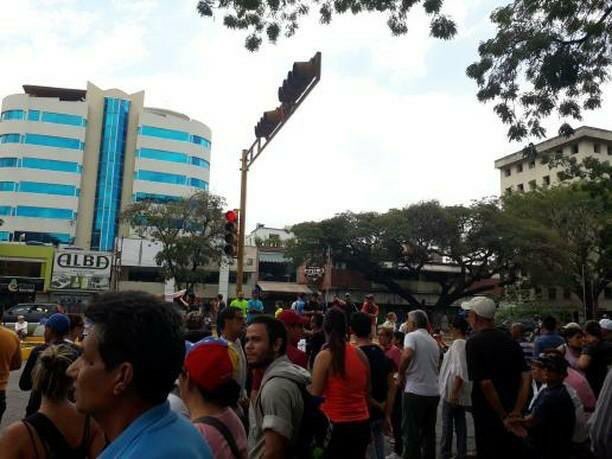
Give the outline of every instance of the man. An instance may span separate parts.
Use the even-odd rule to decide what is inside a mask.
[[[124,291],[103,294],[93,298],[85,314],[92,323],[92,327],[83,343],[83,354],[68,369],[68,374],[74,378],[76,406],[78,410],[92,416],[102,429],[109,444],[100,455],[99,459],[122,458],[165,458],[169,457],[203,459],[212,458],[210,450],[204,439],[188,420],[171,410],[167,398],[182,368],[185,351],[180,315],[170,305],[147,293],[134,291]]]
[[[355,337],[355,345],[361,349],[368,359],[370,366],[371,395],[370,406],[370,425],[372,433],[373,441],[369,448],[373,448],[373,453],[369,455],[378,459],[385,459],[384,426],[391,427],[391,415],[395,397],[394,364],[385,354],[381,347],[373,343],[371,335],[371,319],[364,313],[359,312],[352,315],[350,324],[351,330]]]
[[[20,339],[23,340],[27,337],[28,333],[28,323],[23,315],[18,315],[17,320],[17,321],[14,326],[14,328],[15,332]]]
[[[534,356],[537,357],[546,349],[557,348],[565,343],[564,339],[557,333],[557,321],[553,316],[548,316],[543,319],[542,324],[541,335],[536,338],[534,342]]]
[[[378,329],[378,341],[383,350],[388,358],[393,362],[395,371],[399,368],[401,357],[402,352],[394,343],[394,331],[389,328],[380,326]]]
[[[264,307],[263,303],[260,299],[260,290],[255,288],[252,292],[252,298],[248,300],[247,307],[247,323],[249,323],[255,316],[264,313]]]
[[[462,304],[462,308],[468,311],[468,322],[475,333],[466,342],[466,353],[469,379],[473,382],[472,395],[472,406],[478,457],[483,459],[498,458],[512,458],[521,457],[523,449],[519,440],[507,430],[511,419],[520,416],[527,401],[529,392],[530,374],[520,347],[507,333],[496,328],[494,319],[496,311],[496,306],[493,300],[485,297],[475,297],[471,300]]]
[[[41,396],[39,392],[32,390],[32,373],[39,356],[49,345],[64,343],[67,336],[70,330],[70,320],[65,314],[59,313],[54,313],[44,323],[44,344],[34,347],[31,352],[22,372],[19,382],[20,389],[26,391],[32,391],[26,409],[26,417],[38,411],[41,401]],[[78,347],[75,347],[79,353]]]
[[[225,309],[226,305],[223,295],[219,293],[216,298],[217,302],[218,311]]]
[[[68,334],[65,339],[66,342],[73,344],[77,344],[81,342],[83,338],[84,324],[83,317],[79,314],[71,313],[66,315],[70,321],[70,329]]]
[[[305,297],[305,293],[301,292],[298,295],[297,299],[292,303],[291,308],[291,309],[295,311],[299,314],[303,314],[305,305],[306,303]]]
[[[314,292],[311,296],[310,300],[306,303],[303,309],[303,313],[301,313],[309,318],[311,315],[322,313],[321,296],[319,292]]]
[[[234,377],[241,387],[243,393],[243,397],[246,397],[247,363],[246,356],[242,347],[241,339],[244,333],[245,325],[245,320],[239,308],[231,308],[222,309],[218,315],[217,326],[218,336],[227,342],[233,349],[239,357],[239,362],[236,368],[238,374]]]
[[[603,459],[612,457],[612,435],[609,434],[612,432],[612,416],[609,415],[612,411],[612,367],[608,372],[603,386],[594,412],[589,423],[589,431],[591,442],[592,450],[597,458]]]
[[[351,314],[359,311],[357,306],[352,299],[350,292],[346,292],[344,296],[344,302],[346,306],[347,310],[349,310]]]
[[[513,340],[517,342],[521,348],[527,365],[530,364],[534,357],[534,347],[533,343],[528,342],[524,337],[524,328],[522,324],[518,322],[511,324],[510,332]]]
[[[404,436],[404,443],[403,458],[408,459],[434,459],[436,438],[435,433],[437,407],[439,400],[438,377],[438,367],[440,356],[440,351],[437,343],[428,333],[429,321],[426,313],[421,310],[413,310],[407,314],[407,326],[408,332],[405,338],[399,369],[400,385],[404,385],[403,404],[403,416],[402,429]]]
[[[298,439],[304,407],[301,389],[311,382],[307,371],[291,363],[285,354],[287,346],[287,331],[282,322],[267,316],[257,316],[247,328],[245,350],[249,366],[264,370],[261,388],[257,395],[251,402],[249,413],[249,459],[268,458],[281,458],[290,457]]]
[[[376,328],[379,311],[379,307],[375,303],[373,294],[367,294],[364,302],[360,311],[367,314],[371,321],[371,331],[373,337],[376,333]]]
[[[312,370],[315,358],[325,343],[326,339],[323,329],[323,323],[324,317],[320,314],[311,316],[310,325],[311,328],[309,336],[307,337],[306,352],[308,359],[308,368]]]
[[[607,374],[608,366],[612,364],[612,342],[603,340],[601,328],[597,321],[587,321],[584,328],[585,338],[585,345],[577,363],[578,368],[583,371],[596,397],[598,397]]]
[[[289,360],[293,363],[305,369],[308,367],[308,359],[306,353],[301,350],[297,347],[299,342],[304,337],[304,326],[310,322],[308,318],[300,316],[299,314],[292,310],[285,310],[278,315],[278,320],[284,324],[287,330],[287,346],[286,353]]]
[[[20,341],[16,334],[4,327],[0,326],[0,423],[6,408],[6,390],[9,378],[10,371],[18,370],[21,366],[22,361],[21,356]]]
[[[242,291],[239,291],[236,298],[230,303],[230,307],[238,308],[238,309],[242,311],[243,315],[246,319],[247,315],[248,309],[248,302],[244,297]]]

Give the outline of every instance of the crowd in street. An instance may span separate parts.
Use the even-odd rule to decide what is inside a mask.
[[[172,305],[145,292],[103,293],[92,300],[82,319],[57,312],[45,321],[44,344],[33,348],[21,373],[19,387],[31,393],[24,419],[7,426],[0,435],[1,458],[290,458],[405,459],[465,458],[474,453],[480,458],[612,458],[612,319],[559,325],[554,317],[545,317],[530,334],[521,321],[504,328],[496,325],[497,304],[487,297],[476,297],[462,304],[461,311],[438,330],[433,328],[427,313],[421,309],[409,310],[401,322],[393,311],[382,317],[373,295],[367,295],[362,303],[353,302],[350,294],[324,305],[320,295],[300,294],[291,305],[279,305],[273,314],[266,314],[258,291],[248,300],[240,293],[228,305],[218,296],[213,307],[215,327],[204,326],[201,311],[190,309],[193,299],[182,297]],[[19,335],[0,326],[0,420],[8,402],[5,398],[9,373],[22,367]],[[476,451],[468,451],[468,423],[474,424]],[[387,455],[385,445],[391,443],[393,451]],[[436,425],[443,426],[437,442]]]

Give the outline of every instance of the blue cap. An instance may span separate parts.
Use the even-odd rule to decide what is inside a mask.
[[[60,335],[64,335],[68,333],[70,329],[70,320],[65,314],[59,313],[54,313],[47,319],[43,322],[44,326],[50,328]]]

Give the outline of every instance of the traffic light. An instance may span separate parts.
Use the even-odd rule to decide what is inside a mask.
[[[225,213],[224,239],[225,243],[224,248],[224,252],[227,256],[236,257],[238,252],[238,222],[239,216],[237,210],[230,210]]]
[[[287,77],[278,91],[279,100],[284,104],[289,105],[293,105],[299,98],[314,79],[320,78],[321,66],[321,53],[317,52],[309,61],[303,62],[298,62],[294,63],[292,71],[289,72]]]
[[[271,134],[285,117],[285,112],[284,107],[280,106],[274,110],[265,112],[255,128],[255,136],[259,138],[263,137],[268,138]]]

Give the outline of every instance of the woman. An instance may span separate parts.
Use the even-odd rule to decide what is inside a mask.
[[[71,378],[66,374],[66,370],[79,355],[70,345],[60,344],[50,346],[42,352],[33,371],[33,390],[39,391],[42,396],[42,402],[39,410],[22,421],[11,424],[5,429],[0,440],[0,449],[2,458],[37,459],[70,459],[95,458],[104,446],[103,434],[91,419],[79,413],[68,397],[73,387]]]
[[[390,330],[395,331],[397,328],[397,315],[393,312],[388,312],[385,317],[386,319],[384,323],[383,322],[382,327],[392,329]]]
[[[345,313],[337,308],[331,308],[325,315],[323,327],[327,339],[325,348],[317,356],[313,365],[311,392],[314,396],[324,396],[324,401],[320,408],[328,417],[332,425],[332,433],[326,452],[327,458],[339,458],[364,459],[370,436],[368,403],[370,391],[370,368],[367,358],[361,350],[346,343],[347,326]]]
[[[578,371],[582,372],[578,367],[577,363],[582,351],[584,343],[584,333],[578,324],[574,324],[574,326],[568,326],[564,327],[564,333],[563,333],[566,343],[558,347],[557,349],[562,352],[570,367]]]
[[[215,458],[222,459],[247,459],[247,437],[242,423],[233,408],[237,406],[241,390],[240,386],[234,379],[235,368],[238,363],[238,356],[228,344],[220,339],[209,338],[191,348],[185,359],[184,369],[179,379],[180,394],[189,411],[191,420],[209,445]]]

